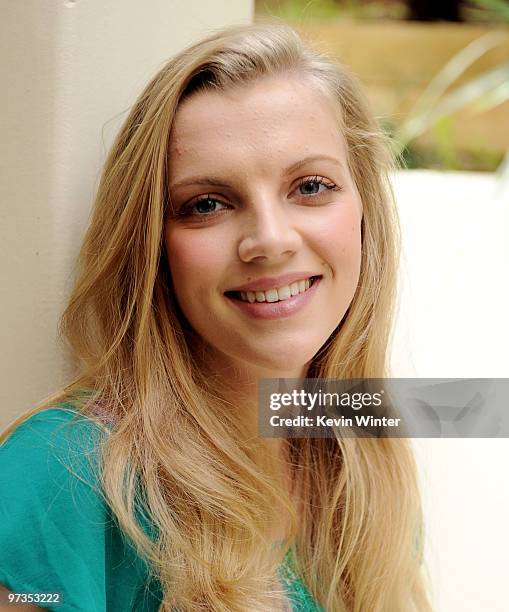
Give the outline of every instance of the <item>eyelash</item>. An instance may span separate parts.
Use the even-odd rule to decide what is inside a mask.
[[[339,191],[342,189],[331,181],[328,180],[320,176],[316,175],[313,177],[309,177],[301,179],[296,187],[298,188],[304,185],[316,183],[317,184],[325,186],[327,190],[334,191]],[[320,195],[318,194],[308,194],[311,195]]]
[[[225,203],[209,195],[205,195],[187,204],[180,208],[177,214],[178,217],[202,217],[204,220],[217,215],[219,211],[208,213],[204,213],[200,214],[192,212],[193,207],[203,202],[210,201],[216,202],[225,205]],[[297,189],[301,188],[303,185],[314,184],[323,185],[327,191],[335,191],[338,192],[342,190],[341,187],[321,176],[316,175],[312,177],[307,177],[300,180],[296,188]],[[326,191],[322,191],[315,194],[299,194],[303,197],[306,198],[323,195]]]

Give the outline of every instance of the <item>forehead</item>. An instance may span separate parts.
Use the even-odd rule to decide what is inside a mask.
[[[339,126],[338,112],[331,100],[316,88],[310,79],[294,76],[265,78],[227,92],[207,91],[194,94],[179,105],[170,137],[170,177],[183,171],[190,164],[201,167],[210,166],[218,169],[231,166],[248,168],[252,171],[267,171],[269,167],[311,154],[329,154],[345,160],[345,144]]]

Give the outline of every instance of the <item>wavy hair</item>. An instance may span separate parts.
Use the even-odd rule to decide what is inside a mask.
[[[387,360],[395,298],[398,251],[398,226],[388,175],[394,164],[385,137],[370,112],[359,86],[347,70],[304,43],[294,31],[285,25],[257,24],[226,27],[181,52],[162,67],[135,102],[106,160],[91,219],[77,262],[75,284],[59,327],[79,366],[74,381],[36,407],[30,414],[61,401],[72,401],[80,413],[101,422],[97,407],[115,424],[100,448],[102,490],[121,527],[159,579],[165,597],[160,610],[235,612],[275,611],[285,606],[285,595],[277,580],[277,569],[287,551],[293,550],[296,570],[323,609],[333,612],[423,612],[431,610],[422,561],[422,517],[416,470],[410,440],[385,438],[285,439],[286,464],[291,471],[292,499],[280,484],[277,473],[263,458],[260,439],[249,434],[218,382],[205,377],[193,353],[190,330],[176,302],[163,243],[163,231],[169,198],[167,184],[169,135],[179,103],[198,90],[230,90],[265,76],[297,75],[334,101],[340,129],[347,143],[348,163],[363,204],[361,273],[357,291],[343,320],[309,365],[309,378],[380,378],[388,375]],[[290,517],[290,537],[279,549],[267,535],[284,512]],[[140,523],[140,516],[148,517],[155,530],[150,535]],[[7,431],[29,416],[24,414]]]

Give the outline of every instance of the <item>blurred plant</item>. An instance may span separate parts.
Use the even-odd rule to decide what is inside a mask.
[[[446,116],[439,119],[432,128],[437,146],[437,153],[442,167],[446,167],[455,170],[459,169],[458,156],[454,144],[455,118],[451,116]]]
[[[281,19],[296,22],[303,20],[317,20],[315,21],[343,18],[372,20],[377,19],[402,19],[406,17],[406,6],[404,0],[277,0],[255,0],[255,13],[267,15]]]
[[[257,11],[281,19],[295,22],[305,18],[318,19],[316,20],[334,18],[340,15],[340,8],[335,0],[279,0],[275,1],[259,0],[256,4]]]
[[[507,43],[507,32],[490,32],[469,44],[451,59],[430,82],[410,112],[407,118],[396,131],[394,138],[396,153],[400,157],[412,141],[425,132],[442,123],[443,131],[444,121],[458,111],[468,107],[478,112],[483,112],[509,101],[509,61],[503,62],[473,78],[466,83],[451,90],[449,89],[471,65],[489,50],[503,43]],[[500,181],[509,183],[509,149],[497,171]]]
[[[498,18],[503,21],[509,22],[509,6],[506,0],[475,0],[472,2],[481,8],[489,10]]]

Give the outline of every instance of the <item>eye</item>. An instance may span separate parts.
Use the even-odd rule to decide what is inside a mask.
[[[323,177],[317,176],[312,177],[308,177],[300,180],[297,188],[302,196],[308,197],[311,196],[320,195],[328,191],[340,191],[342,187],[339,187],[334,183]]]
[[[207,195],[184,205],[178,212],[178,216],[188,217],[203,218],[215,216],[222,208],[218,208],[218,206],[225,208],[228,206],[211,195]]]

